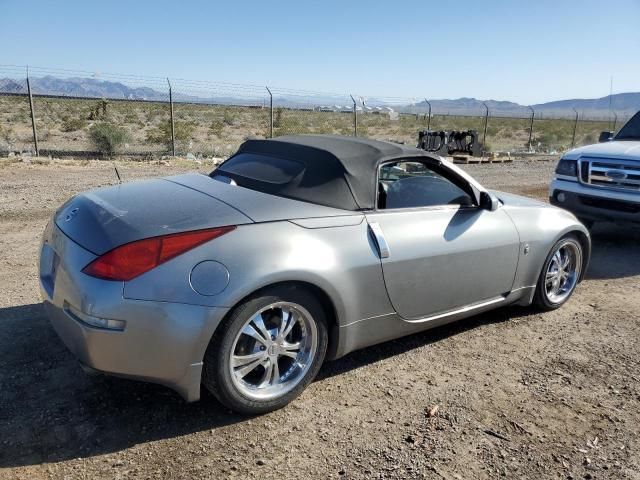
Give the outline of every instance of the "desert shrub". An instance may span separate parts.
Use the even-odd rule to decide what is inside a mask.
[[[225,125],[231,126],[234,124],[235,120],[235,116],[229,109],[225,109],[223,113],[223,121]]]
[[[212,121],[209,127],[210,132],[214,135],[219,137],[222,133],[224,128],[224,122],[219,120],[216,120]]]
[[[89,120],[93,120],[106,119],[108,112],[108,107],[109,103],[106,99],[102,99],[94,104],[90,109],[88,117]]]
[[[71,132],[79,130],[83,128],[85,124],[84,120],[76,118],[77,119],[66,118],[68,119],[64,119],[61,128],[62,132]]]
[[[10,143],[11,143],[15,135],[15,133],[12,127],[10,126],[6,127],[8,126],[3,127],[1,123],[0,126],[0,138],[2,138],[5,142]]]
[[[128,132],[124,129],[109,123],[100,123],[93,125],[90,129],[89,134],[91,141],[96,149],[103,154],[110,157],[117,152],[122,145],[127,141],[129,137]]]
[[[367,126],[365,125],[358,125],[358,127],[357,132],[359,136],[364,137],[368,137],[369,135],[369,130]],[[339,130],[337,130],[337,134],[344,134],[342,135],[346,134]],[[336,132],[336,130],[333,131]]]
[[[499,131],[498,127],[489,125],[487,128],[487,136],[492,136],[492,137],[497,135]]]
[[[44,142],[49,140],[50,138],[50,129],[48,125],[46,125],[45,128],[40,128],[38,131],[38,138],[39,140]]]
[[[125,113],[123,118],[124,122],[132,124],[136,123],[138,120],[138,118],[136,114],[132,112],[129,112]]]
[[[149,131],[146,136],[146,142],[153,144],[161,144],[170,149],[172,145],[171,136],[171,122],[163,122]],[[191,139],[196,127],[196,123],[191,121],[186,122],[176,121],[174,125],[174,132],[176,144],[176,148],[184,147]]]

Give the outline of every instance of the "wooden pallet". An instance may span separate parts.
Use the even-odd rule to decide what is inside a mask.
[[[491,159],[484,157],[477,157],[467,156],[455,155],[451,158],[453,158],[453,164],[472,164],[489,163]]]
[[[469,156],[457,155],[452,157],[453,163],[458,164],[473,164],[496,163],[509,163],[513,162],[513,158],[501,157],[475,157]]]
[[[504,157],[495,157],[491,159],[491,163],[509,163],[513,162],[513,159],[512,158]]]

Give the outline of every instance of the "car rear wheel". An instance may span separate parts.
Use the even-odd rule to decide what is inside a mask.
[[[583,261],[582,247],[579,240],[574,235],[567,235],[561,239],[554,245],[546,259],[538,281],[534,298],[534,304],[544,310],[552,310],[558,308],[566,302],[573,293],[581,276]]]
[[[283,407],[297,397],[315,377],[325,356],[328,336],[324,311],[317,299],[307,291],[297,286],[286,286],[270,289],[248,299],[235,309],[218,329],[205,354],[203,376],[203,384],[225,405],[235,411],[246,414],[260,414]]]

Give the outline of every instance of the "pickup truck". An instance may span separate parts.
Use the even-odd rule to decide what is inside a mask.
[[[595,222],[602,221],[627,222],[640,223],[640,112],[637,112],[613,137],[611,132],[601,132],[600,143],[573,149],[564,154],[557,165],[554,178],[551,183],[549,195],[551,204],[572,211],[589,229]]]

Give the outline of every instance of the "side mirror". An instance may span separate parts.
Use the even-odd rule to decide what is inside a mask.
[[[490,211],[494,211],[498,209],[500,202],[498,198],[494,194],[484,191],[480,194],[480,207],[486,210]]]
[[[600,133],[598,141],[600,143],[604,143],[609,141],[612,139],[613,135],[614,132],[608,131],[604,131]]]

